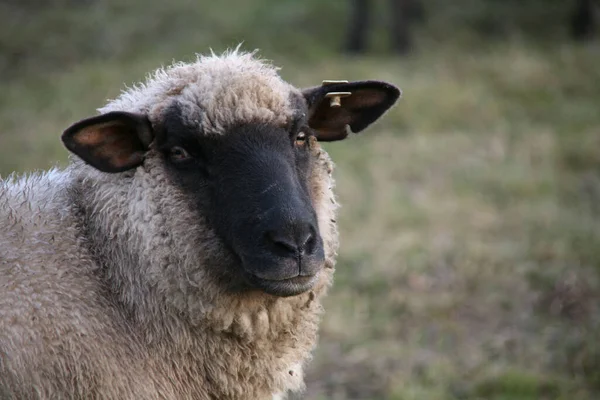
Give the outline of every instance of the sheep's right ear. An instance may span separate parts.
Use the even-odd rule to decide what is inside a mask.
[[[78,156],[87,163],[101,171],[112,173],[120,172],[135,168],[143,162],[146,152],[154,136],[150,121],[145,115],[116,111],[79,121],[63,132],[62,140],[67,149]]]

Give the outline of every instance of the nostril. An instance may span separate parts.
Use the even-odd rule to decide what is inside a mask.
[[[295,256],[299,256],[313,253],[317,242],[317,238],[315,230],[311,224],[299,224],[291,226],[287,229],[266,231],[265,236],[265,242],[276,252],[283,256],[287,256],[291,255]]]
[[[300,244],[298,248],[299,249],[299,253],[302,254],[308,253],[308,254],[312,253],[312,250],[314,247],[315,240],[315,236],[311,228],[311,230],[303,235],[304,237],[299,242]]]
[[[265,234],[267,243],[269,243],[273,245],[275,249],[285,253],[296,253],[298,249],[295,243],[293,238],[286,238],[285,235],[278,234],[278,232],[270,231]]]

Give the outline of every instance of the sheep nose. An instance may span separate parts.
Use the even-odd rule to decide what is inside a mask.
[[[313,224],[306,222],[299,222],[278,229],[268,230],[265,234],[265,240],[275,252],[282,256],[290,256],[296,258],[302,256],[309,256],[314,254],[316,249],[317,237],[316,230]]]

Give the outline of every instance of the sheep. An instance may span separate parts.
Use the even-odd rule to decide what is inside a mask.
[[[71,153],[68,167],[22,177],[12,176],[0,183],[0,398],[17,399],[255,399],[278,398],[303,389],[303,369],[315,344],[322,311],[321,301],[331,283],[338,246],[332,161],[318,143],[340,140],[361,131],[385,113],[401,95],[397,87],[381,81],[331,82],[301,91],[281,79],[275,67],[253,54],[236,50],[217,55],[200,56],[191,63],[177,63],[149,75],[145,83],[131,87],[99,110],[99,114],[73,124],[62,134],[62,142]]]

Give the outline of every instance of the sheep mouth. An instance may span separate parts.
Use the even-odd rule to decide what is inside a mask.
[[[318,274],[310,275],[306,276],[298,275],[294,277],[278,280],[266,279],[249,272],[245,272],[246,281],[253,287],[269,294],[280,297],[286,297],[295,296],[306,292],[312,289],[317,280]]]

